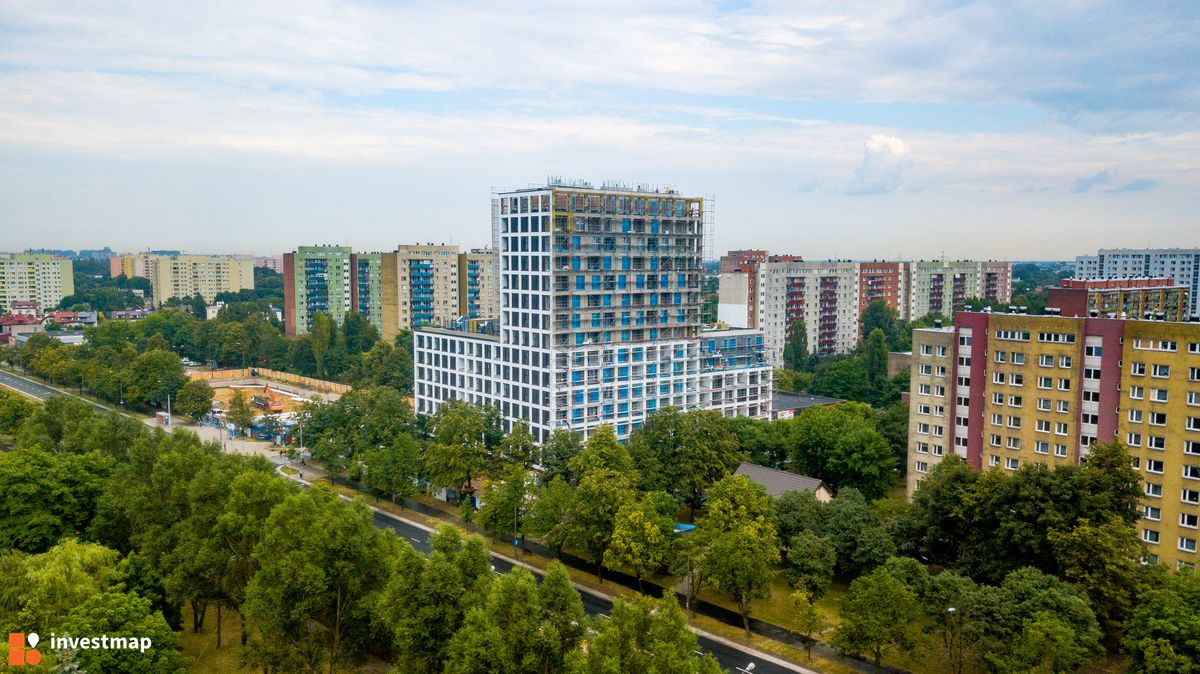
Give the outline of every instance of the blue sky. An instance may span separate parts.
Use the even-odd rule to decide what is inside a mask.
[[[1065,258],[1106,246],[1200,246],[1200,6],[1194,3],[1024,2],[822,2],[327,3],[323,2],[69,3],[0,0],[0,249],[39,247],[183,248],[197,252],[281,252],[306,243],[343,243],[374,251],[413,241],[487,242],[491,189],[541,183],[547,175],[656,184],[716,197],[716,248],[757,247],[818,258],[968,257],[1034,259]]]

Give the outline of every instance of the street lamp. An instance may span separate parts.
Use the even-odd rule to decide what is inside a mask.
[[[956,607],[947,607],[947,613],[949,614],[951,622],[950,647],[950,654],[954,667],[955,674],[962,674],[962,669],[961,634],[960,636],[961,615]]]
[[[755,670],[756,666],[755,662],[750,662],[743,668],[739,667],[735,667],[736,671],[741,672],[744,674],[749,674]]]

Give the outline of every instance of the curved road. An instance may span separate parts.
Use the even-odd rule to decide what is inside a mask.
[[[731,672],[747,672],[747,665],[754,663],[752,670],[755,674],[818,674],[813,671],[778,659],[764,653],[750,649],[718,636],[698,632],[699,645],[703,652],[711,653],[723,668]],[[393,531],[396,535],[408,541],[416,549],[424,554],[430,553],[429,540],[431,529],[402,519],[385,512],[372,508],[375,526]],[[65,392],[0,369],[0,384],[41,400],[54,395],[64,395]],[[585,611],[590,615],[607,615],[611,613],[612,602],[606,597],[595,593],[586,588],[579,588]],[[494,567],[498,573],[508,572],[514,567],[513,560],[492,552]],[[267,456],[279,466],[285,459],[279,456]],[[104,412],[112,409],[93,403],[97,410]],[[528,568],[539,580],[542,575],[537,569]],[[304,481],[292,480],[307,485]]]

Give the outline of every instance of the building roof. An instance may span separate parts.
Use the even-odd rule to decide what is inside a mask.
[[[815,492],[823,488],[829,491],[828,487],[821,480],[810,477],[746,462],[741,462],[734,475],[743,475],[762,485],[770,496],[777,498],[788,492],[797,491],[806,491]]]
[[[802,410],[810,407],[831,405],[846,402],[842,399],[773,390],[772,395],[772,410],[778,411],[783,410]]]
[[[0,325],[30,325],[39,324],[41,321],[37,318],[32,316],[19,314],[8,315],[0,316]]]

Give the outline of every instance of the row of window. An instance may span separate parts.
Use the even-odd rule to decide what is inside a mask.
[[[1165,462],[1157,459],[1147,459],[1145,465],[1145,471],[1149,473],[1159,474],[1163,474],[1165,469]],[[1200,465],[1185,464],[1182,468],[1182,477],[1191,480],[1200,480]],[[1132,468],[1140,469],[1141,465],[1140,457],[1133,457],[1131,461]]]
[[[1197,551],[1197,539],[1189,537],[1183,537],[1179,537],[1177,546],[1180,551],[1189,552],[1193,553]],[[1147,543],[1155,545],[1159,544],[1160,540],[1159,532],[1149,529],[1143,529],[1142,540]]]
[[[1179,522],[1180,527],[1195,529],[1200,528],[1200,515],[1193,513],[1180,513]],[[1143,519],[1151,521],[1161,521],[1161,508],[1150,505],[1145,505],[1143,508]]]
[[[1185,488],[1181,490],[1180,499],[1182,503],[1193,505],[1200,505],[1200,490]],[[1163,488],[1161,483],[1146,482],[1143,484],[1144,490],[1144,496],[1151,498],[1160,499],[1163,495]]]

